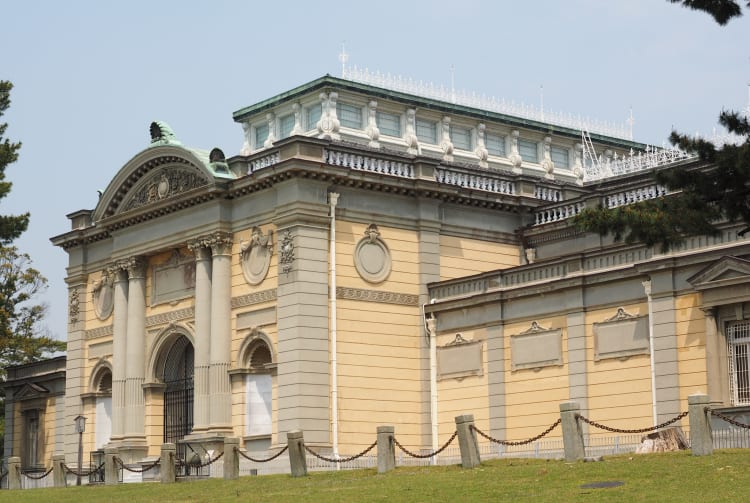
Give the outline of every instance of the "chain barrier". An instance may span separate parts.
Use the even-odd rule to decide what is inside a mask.
[[[373,449],[377,445],[377,441],[371,444],[371,445],[361,452],[355,455],[344,458],[330,458],[317,453],[311,450],[308,446],[304,446],[305,450],[317,458],[324,461],[336,463],[348,462],[356,459],[365,455]]]
[[[579,414],[575,415],[576,419],[579,419],[593,426],[610,432],[627,434],[644,433],[656,431],[660,429],[676,422],[688,415],[688,411],[686,411],[669,420],[652,427],[649,427],[637,429],[622,429],[606,426],[589,419]]]
[[[74,475],[82,477],[88,477],[100,471],[104,468],[104,463],[102,463],[96,468],[88,472],[80,473],[74,470],[69,467],[63,462],[63,467],[65,471]]]
[[[161,457],[157,458],[154,462],[149,465],[146,465],[139,469],[131,468],[127,467],[123,461],[120,458],[116,457],[115,462],[120,465],[121,468],[132,473],[143,473],[155,467],[160,463]]]
[[[703,410],[706,412],[710,412],[710,414],[719,418],[723,420],[728,423],[743,429],[750,429],[750,425],[740,422],[711,409],[707,407]]]
[[[283,447],[280,451],[268,458],[264,459],[257,459],[250,456],[242,452],[239,448],[235,447],[235,451],[244,458],[257,463],[262,463],[269,462],[277,458],[287,451],[288,445]]]
[[[555,428],[561,424],[561,419],[559,419],[540,434],[525,440],[519,441],[507,441],[496,439],[476,428],[474,425],[469,426],[478,434],[491,442],[507,446],[516,446],[525,445],[537,441],[552,432]]]
[[[408,455],[415,458],[422,458],[420,459],[429,458],[435,456],[439,454],[449,446],[459,433],[456,430],[453,434],[444,445],[435,451],[431,453],[422,455],[411,452],[402,445],[398,441],[395,437],[391,437],[396,446],[402,451]]]
[[[220,452],[215,458],[204,463],[190,465],[191,467],[200,468],[208,467],[220,459],[224,454],[224,452]]]
[[[46,477],[53,471],[53,467],[50,467],[49,469],[45,471],[42,475],[38,476],[32,475],[23,471],[21,471],[22,474],[28,478],[34,480],[40,480]]]

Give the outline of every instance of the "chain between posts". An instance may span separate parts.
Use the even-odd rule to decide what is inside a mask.
[[[710,412],[710,414],[719,418],[723,420],[728,423],[743,429],[750,429],[750,425],[742,423],[722,414],[707,407],[703,410],[706,412]]]
[[[313,451],[306,445],[304,447],[306,451],[319,459],[324,461],[336,463],[347,462],[354,460],[365,455],[373,449],[377,445],[377,441],[371,444],[371,445],[361,452],[355,455],[345,458],[330,458],[319,454]]]
[[[507,446],[518,446],[528,444],[538,440],[552,432],[561,422],[560,418],[540,434],[525,440],[517,441],[507,441],[496,439],[476,428],[473,424],[469,427],[472,429],[478,434],[491,442]]]
[[[104,463],[101,463],[99,466],[92,470],[88,472],[80,473],[74,470],[69,467],[64,463],[62,465],[66,472],[71,473],[77,476],[83,477],[87,477],[93,474],[98,472],[104,468]]]
[[[189,463],[181,463],[181,465],[183,465],[195,468],[202,468],[207,467],[219,460],[224,454],[224,452],[219,453],[214,459],[208,459],[210,460],[204,463],[195,464]]]
[[[575,415],[576,419],[579,419],[593,426],[610,432],[630,434],[639,433],[644,433],[656,431],[662,428],[674,423],[688,415],[688,411],[686,411],[669,420],[652,427],[649,427],[637,429],[622,429],[606,426],[589,419],[579,414]]]
[[[49,469],[45,471],[42,475],[38,476],[34,476],[29,474],[22,471],[21,472],[23,475],[30,479],[35,480],[40,480],[46,477],[52,472],[54,467],[50,467]]]
[[[288,445],[283,447],[280,451],[268,458],[264,459],[257,459],[250,456],[244,453],[237,447],[234,448],[237,453],[244,458],[257,463],[262,463],[269,462],[277,458],[287,451]]]
[[[395,437],[391,437],[396,446],[402,451],[408,455],[415,458],[422,458],[420,459],[429,458],[435,456],[439,454],[449,446],[456,437],[458,435],[458,431],[455,431],[445,444],[434,452],[426,454],[417,454],[410,451],[403,446]]]
[[[116,463],[118,463],[122,469],[126,470],[132,473],[143,473],[157,466],[161,462],[161,457],[157,458],[154,462],[149,465],[144,466],[140,469],[135,469],[127,467],[123,461],[117,457],[115,459]]]

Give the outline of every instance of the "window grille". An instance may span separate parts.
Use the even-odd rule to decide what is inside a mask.
[[[451,141],[455,148],[463,150],[471,150],[471,133],[470,129],[458,127],[451,126],[450,131],[450,135]]]
[[[337,103],[337,113],[341,126],[351,128],[358,129],[362,129],[362,109],[356,106],[344,103]]]
[[[554,164],[556,168],[569,168],[569,152],[567,149],[559,147],[551,146],[550,149],[550,157]]]
[[[531,141],[519,139],[518,144],[519,154],[523,160],[527,162],[538,163],[538,154],[537,143]]]
[[[319,121],[321,117],[322,111],[321,105],[319,102],[318,104],[305,108],[306,116],[306,128],[308,131],[316,128]]]
[[[435,122],[422,119],[416,119],[416,133],[417,137],[420,141],[432,144],[437,144],[437,123]]]
[[[746,320],[731,322],[727,324],[727,333],[730,382],[730,389],[733,405],[750,405],[750,321]]]
[[[486,134],[486,138],[485,141],[487,150],[490,155],[505,157],[506,155],[505,142],[505,138],[502,136],[491,134]]]
[[[280,118],[279,122],[280,130],[280,137],[281,139],[289,137],[294,127],[295,123],[295,119],[294,114],[290,114]]]
[[[400,117],[397,115],[384,112],[378,111],[376,116],[378,128],[381,134],[389,136],[400,137],[401,135],[401,124]]]

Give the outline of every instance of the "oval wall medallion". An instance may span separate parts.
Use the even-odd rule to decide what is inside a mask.
[[[113,276],[104,271],[102,274],[101,278],[93,283],[92,292],[92,301],[95,313],[99,320],[105,320],[112,314],[113,308]]]
[[[390,252],[386,244],[380,237],[380,233],[376,224],[371,224],[364,233],[365,237],[360,240],[356,246],[354,252],[354,259],[355,267],[359,275],[366,281],[373,283],[379,283],[385,281],[389,275],[391,270],[391,257]]]
[[[269,230],[267,235],[263,236],[261,229],[255,226],[252,231],[250,242],[242,242],[240,249],[240,259],[241,265],[245,279],[251,285],[258,285],[264,280],[268,272],[270,266],[272,251],[272,231]]]

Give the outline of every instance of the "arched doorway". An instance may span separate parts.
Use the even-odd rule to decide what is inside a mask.
[[[180,335],[170,347],[164,361],[164,366],[161,378],[166,386],[164,394],[164,433],[163,442],[168,443],[175,443],[183,438],[192,431],[193,423],[193,417],[194,385],[193,381],[194,369],[194,348],[186,336]]]

